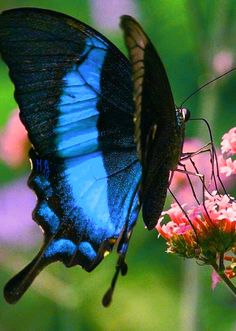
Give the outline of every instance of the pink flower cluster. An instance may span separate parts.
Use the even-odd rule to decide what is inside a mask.
[[[210,186],[206,185],[204,188],[205,196],[202,203],[196,200],[192,203],[190,208],[186,207],[190,204],[187,198],[186,200],[187,204],[174,203],[169,210],[163,212],[161,217],[158,221],[156,228],[158,232],[167,242],[168,247],[167,252],[174,253],[187,258],[195,258],[207,264],[212,265],[215,270],[212,275],[212,289],[222,278],[227,284],[227,280],[236,276],[236,200],[227,194],[221,194],[216,190],[208,194]],[[232,160],[232,156],[236,154],[236,128],[232,128],[229,132],[224,135],[222,139],[221,148],[222,154],[219,159],[219,166],[220,172],[227,176],[236,174],[236,161]],[[198,166],[194,169],[201,170],[201,163],[206,167],[206,161],[200,163],[198,159],[203,154],[199,154],[194,162]],[[186,186],[190,186],[183,177],[180,181],[174,181],[180,184],[184,191]],[[198,183],[193,180],[192,183],[195,193],[197,195],[199,190]],[[193,169],[186,164],[187,170],[193,172]],[[206,173],[202,172],[207,179],[210,166]],[[193,200],[193,195],[189,195]],[[205,153],[204,158],[208,155]],[[177,176],[177,180],[181,176]]]
[[[175,253],[185,257],[195,257],[207,263],[209,259],[214,259],[219,252],[224,253],[235,248],[236,248],[236,202],[227,195],[220,195],[213,191],[212,195],[206,193],[205,203],[192,208],[184,212],[183,213],[184,205],[180,206],[176,203],[172,204],[170,209],[162,213],[162,217],[158,221],[156,228],[160,235],[167,240],[168,248],[168,252]],[[164,217],[166,214],[170,220],[166,223],[163,223]]]
[[[219,162],[220,170],[221,173],[227,175],[225,176],[229,176],[233,174],[235,175],[236,173],[236,161],[232,158],[236,156],[236,127],[235,127],[231,129],[227,133],[223,135],[221,145],[221,150],[222,154],[219,158]]]

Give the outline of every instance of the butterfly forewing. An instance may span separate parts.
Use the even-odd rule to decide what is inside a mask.
[[[132,97],[131,70],[128,60],[105,37],[86,25],[68,16],[46,10],[25,8],[3,12],[0,16],[0,53],[10,69],[10,75],[15,87],[15,96],[20,108],[20,117],[28,132],[33,148],[30,153],[33,168],[28,184],[37,194],[38,202],[33,214],[34,219],[45,231],[45,242],[39,254],[26,268],[9,282],[5,289],[5,297],[10,303],[18,300],[39,272],[49,263],[60,260],[67,266],[80,265],[88,271],[92,270],[119,239],[119,254],[125,254],[128,238],[136,221],[139,209],[138,200],[138,189],[141,173],[141,167],[136,155],[136,148],[133,137],[134,133],[133,117],[134,107]]]

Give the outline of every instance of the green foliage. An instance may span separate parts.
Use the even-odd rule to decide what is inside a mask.
[[[119,279],[111,307],[104,309],[101,304],[101,299],[108,287],[115,268],[116,256],[113,252],[96,270],[89,274],[79,268],[66,269],[62,264],[52,265],[43,273],[24,297],[16,306],[8,306],[0,295],[0,329],[7,331],[46,330],[69,331],[120,331],[167,330],[186,331],[203,330],[212,331],[231,330],[235,324],[235,302],[231,295],[220,285],[213,293],[210,287],[210,268],[191,265],[186,267],[182,260],[164,253],[166,248],[161,239],[157,239],[157,233],[148,233],[140,219],[131,241],[128,257],[129,271],[127,276]],[[235,54],[235,20],[236,8],[234,0],[223,1],[219,0],[204,1],[186,0],[142,0],[134,1],[139,11],[138,17],[160,54],[168,73],[177,105],[202,84],[216,76],[212,64],[214,54],[225,48]],[[225,77],[190,100],[186,105],[191,111],[193,117],[202,116],[210,120],[217,143],[223,133],[235,124],[235,108],[236,102],[235,85],[236,75],[232,74]],[[32,6],[48,8],[72,15],[93,26],[91,19],[90,8],[92,1],[60,1],[34,0],[28,1],[14,0],[4,1],[0,0],[0,9],[25,6]],[[6,123],[10,111],[17,106],[13,98],[13,87],[8,77],[5,65],[0,61],[0,128]],[[0,260],[1,264],[0,283],[2,287],[15,272],[14,262],[16,255],[28,262],[32,258],[31,247],[28,252],[2,247]],[[0,163],[0,184],[5,183],[21,175],[24,169],[15,172]],[[204,137],[207,142],[207,134],[202,127],[196,126],[196,121],[188,125],[187,134]],[[125,51],[121,33],[118,29],[116,34],[104,33]],[[63,286],[58,286],[57,282],[61,282]]]

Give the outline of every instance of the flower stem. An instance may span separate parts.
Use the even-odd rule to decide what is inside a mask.
[[[231,291],[234,295],[235,297],[236,295],[236,288],[232,282],[230,280],[225,274],[223,270],[220,270],[217,264],[215,263],[213,263],[211,264],[214,269],[227,286]]]

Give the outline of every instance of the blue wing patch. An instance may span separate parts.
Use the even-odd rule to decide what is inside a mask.
[[[72,70],[67,73],[62,79],[64,85],[58,108],[59,114],[58,121],[55,128],[55,132],[58,137],[56,140],[57,152],[60,157],[72,157],[76,155],[81,155],[98,150],[98,138],[99,134],[97,126],[99,111],[97,108],[98,96],[101,92],[100,84],[102,68],[107,51],[107,47],[102,43],[93,38],[86,39],[86,50],[83,55],[85,58],[83,62],[72,67]],[[71,112],[71,104],[73,106]]]

